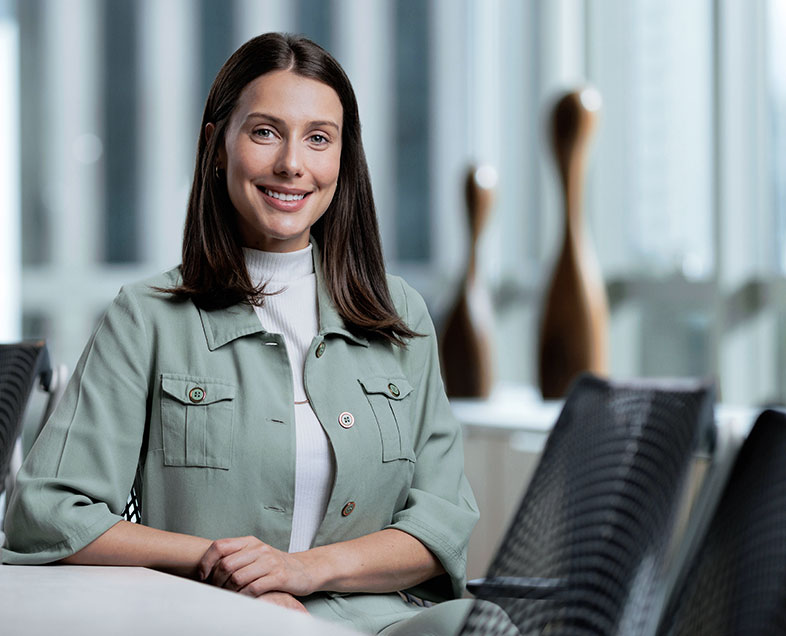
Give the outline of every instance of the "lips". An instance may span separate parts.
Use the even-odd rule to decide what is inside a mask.
[[[300,210],[308,199],[310,192],[298,191],[288,191],[275,190],[262,186],[257,187],[267,204],[276,209],[283,211],[292,212]]]
[[[263,188],[263,192],[268,196],[275,198],[282,201],[298,201],[305,197],[306,193],[297,194],[293,194],[275,191],[267,188]]]

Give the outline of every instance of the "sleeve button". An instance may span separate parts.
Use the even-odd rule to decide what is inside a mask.
[[[341,514],[345,517],[349,516],[354,510],[356,506],[355,502],[351,501],[350,500],[343,508]]]

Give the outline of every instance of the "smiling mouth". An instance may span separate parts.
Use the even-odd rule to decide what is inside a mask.
[[[266,188],[260,188],[267,196],[283,201],[299,201],[303,199],[309,193],[299,194],[292,194],[282,193]]]

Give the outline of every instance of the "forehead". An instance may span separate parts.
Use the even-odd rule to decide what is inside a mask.
[[[233,115],[242,120],[253,112],[267,114],[292,123],[311,121],[331,120],[341,127],[343,116],[343,109],[337,93],[333,88],[322,82],[302,76],[288,70],[267,73],[258,77],[245,86],[240,95]]]

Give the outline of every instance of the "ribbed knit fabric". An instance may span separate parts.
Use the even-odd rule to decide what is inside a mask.
[[[316,292],[316,277],[314,270],[311,244],[305,249],[293,252],[273,253],[244,248],[246,263],[251,280],[256,285],[267,281],[266,292],[283,291],[265,298],[263,306],[254,308],[265,331],[282,334],[287,348],[294,388],[296,439],[296,469],[293,517],[289,552],[297,552],[309,549],[324,516],[334,477],[334,459],[327,436],[308,402],[296,404],[307,400],[303,381],[305,357],[313,339],[318,334],[318,314]]]

